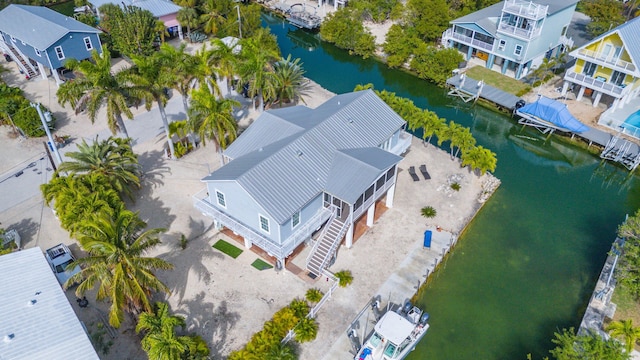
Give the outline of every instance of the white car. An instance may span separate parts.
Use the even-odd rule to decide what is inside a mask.
[[[69,266],[75,259],[68,247],[61,243],[45,251],[45,256],[60,285],[64,285],[70,277],[80,272],[81,268],[77,266],[71,269]]]

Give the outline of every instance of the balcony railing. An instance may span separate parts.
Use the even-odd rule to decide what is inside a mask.
[[[503,11],[506,12],[531,19],[538,20],[543,18],[547,15],[548,5],[541,5],[528,1],[510,0],[506,0],[503,6]]]
[[[498,31],[502,33],[514,36],[521,38],[525,40],[529,40],[539,36],[541,32],[541,28],[537,27],[528,29],[523,29],[513,25],[506,24],[501,21],[499,24]]]
[[[591,61],[592,59],[594,63],[598,63],[601,65],[605,64],[609,67],[613,66],[617,70],[625,72],[635,72],[636,68],[634,64],[626,61],[615,58],[615,59],[610,56],[606,55],[601,51],[598,52],[590,50],[584,49],[579,50],[579,55],[580,55],[590,60]]]
[[[563,45],[567,48],[572,48],[574,45],[574,40],[564,35],[561,35],[559,39],[559,43]]]
[[[310,237],[313,232],[317,229],[330,217],[331,213],[330,209],[320,208],[316,214],[302,225],[284,241],[282,245],[277,244],[252,229],[221,211],[209,202],[206,188],[193,195],[194,207],[206,215],[212,217],[235,233],[250,241],[252,244],[257,246],[266,251],[269,255],[274,256],[279,259],[283,259],[292,253],[295,248],[303,241]]]
[[[446,39],[453,39],[459,42],[473,47],[482,49],[488,51],[492,51],[493,47],[493,44],[484,42],[462,34],[454,32],[453,29],[447,29],[443,34],[443,42]]]
[[[579,74],[572,70],[568,70],[565,75],[565,79],[567,79],[576,84],[590,88],[601,92],[614,97],[619,98],[623,96],[624,88],[620,86],[610,83],[605,82],[583,74]]]

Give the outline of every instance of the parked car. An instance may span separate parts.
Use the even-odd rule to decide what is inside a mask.
[[[81,269],[78,265],[73,268],[69,268],[70,264],[75,261],[75,258],[68,247],[61,243],[45,251],[45,256],[60,285],[64,285],[70,277],[80,272]]]

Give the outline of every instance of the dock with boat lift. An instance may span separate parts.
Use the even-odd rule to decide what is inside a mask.
[[[523,99],[487,84],[482,80],[478,80],[468,77],[464,72],[453,76],[446,80],[446,85],[450,88],[448,95],[460,97],[465,102],[474,102],[481,98],[495,104],[501,108],[511,111],[515,109],[517,103]]]

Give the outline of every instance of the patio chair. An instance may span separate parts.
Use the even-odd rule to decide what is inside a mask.
[[[423,176],[425,180],[427,180],[431,179],[430,175],[427,170],[425,165],[424,164],[420,166],[419,169]]]
[[[408,171],[410,175],[414,182],[415,181],[419,181],[420,179],[416,172],[415,168],[414,166],[410,166]]]

